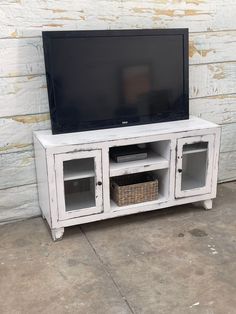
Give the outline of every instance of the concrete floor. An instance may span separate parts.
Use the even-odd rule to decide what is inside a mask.
[[[46,225],[41,218],[0,226],[0,313],[76,313],[91,314],[156,313],[176,313],[227,314],[236,313],[236,182],[219,185],[217,198],[214,203],[214,209],[208,212],[191,205],[175,207],[167,210],[145,213],[66,229],[63,241],[53,243]]]

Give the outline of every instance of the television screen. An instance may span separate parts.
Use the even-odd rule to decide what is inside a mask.
[[[52,126],[52,130],[54,134],[120,126],[150,123],[188,118],[188,29],[147,30],[68,31],[48,32],[43,32],[43,39],[49,102]]]

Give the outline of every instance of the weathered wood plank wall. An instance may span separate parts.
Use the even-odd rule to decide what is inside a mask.
[[[49,128],[50,124],[49,118],[41,35],[42,30],[95,29],[188,27],[190,32],[190,112],[197,116],[202,117],[222,125],[222,135],[219,182],[236,179],[236,23],[236,0],[230,0],[114,0],[61,0],[1,0],[0,5],[0,178],[0,222],[31,217],[39,214],[32,144],[32,130]]]

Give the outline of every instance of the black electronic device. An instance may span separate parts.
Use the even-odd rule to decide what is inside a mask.
[[[118,163],[146,159],[148,155],[147,152],[147,148],[145,147],[142,148],[137,145],[130,145],[126,146],[121,146],[112,148],[110,152],[110,156],[114,161]]]
[[[49,102],[52,130],[53,134],[105,128],[126,126],[176,120],[189,118],[188,57],[188,29],[134,29],[132,30],[56,31],[49,31],[43,32],[43,41]]]

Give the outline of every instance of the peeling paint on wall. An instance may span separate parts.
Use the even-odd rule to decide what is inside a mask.
[[[50,128],[49,114],[41,34],[43,30],[114,29],[145,28],[189,28],[190,32],[189,52],[190,56],[190,112],[197,115],[223,125],[222,147],[220,161],[220,181],[236,179],[236,144],[232,137],[236,129],[236,21],[235,17],[236,7],[236,0],[148,0],[144,1],[136,0],[88,0],[84,1],[80,0],[61,1],[53,0],[44,1],[32,0],[4,0],[0,5],[0,16],[1,20],[0,35],[0,55],[1,59],[0,70],[0,156],[6,166],[9,160],[9,168],[7,173],[17,173],[15,184],[11,177],[0,188],[0,221],[10,219],[32,216],[39,213],[36,193],[32,139],[32,130]],[[11,199],[13,194],[17,196],[13,203]],[[17,188],[14,184],[22,186]],[[228,166],[232,163],[232,169]]]
[[[37,123],[41,122],[46,121],[49,119],[49,114],[47,113],[48,114],[44,114],[32,116],[22,116],[12,117],[13,120],[19,122],[19,123],[30,124]]]

